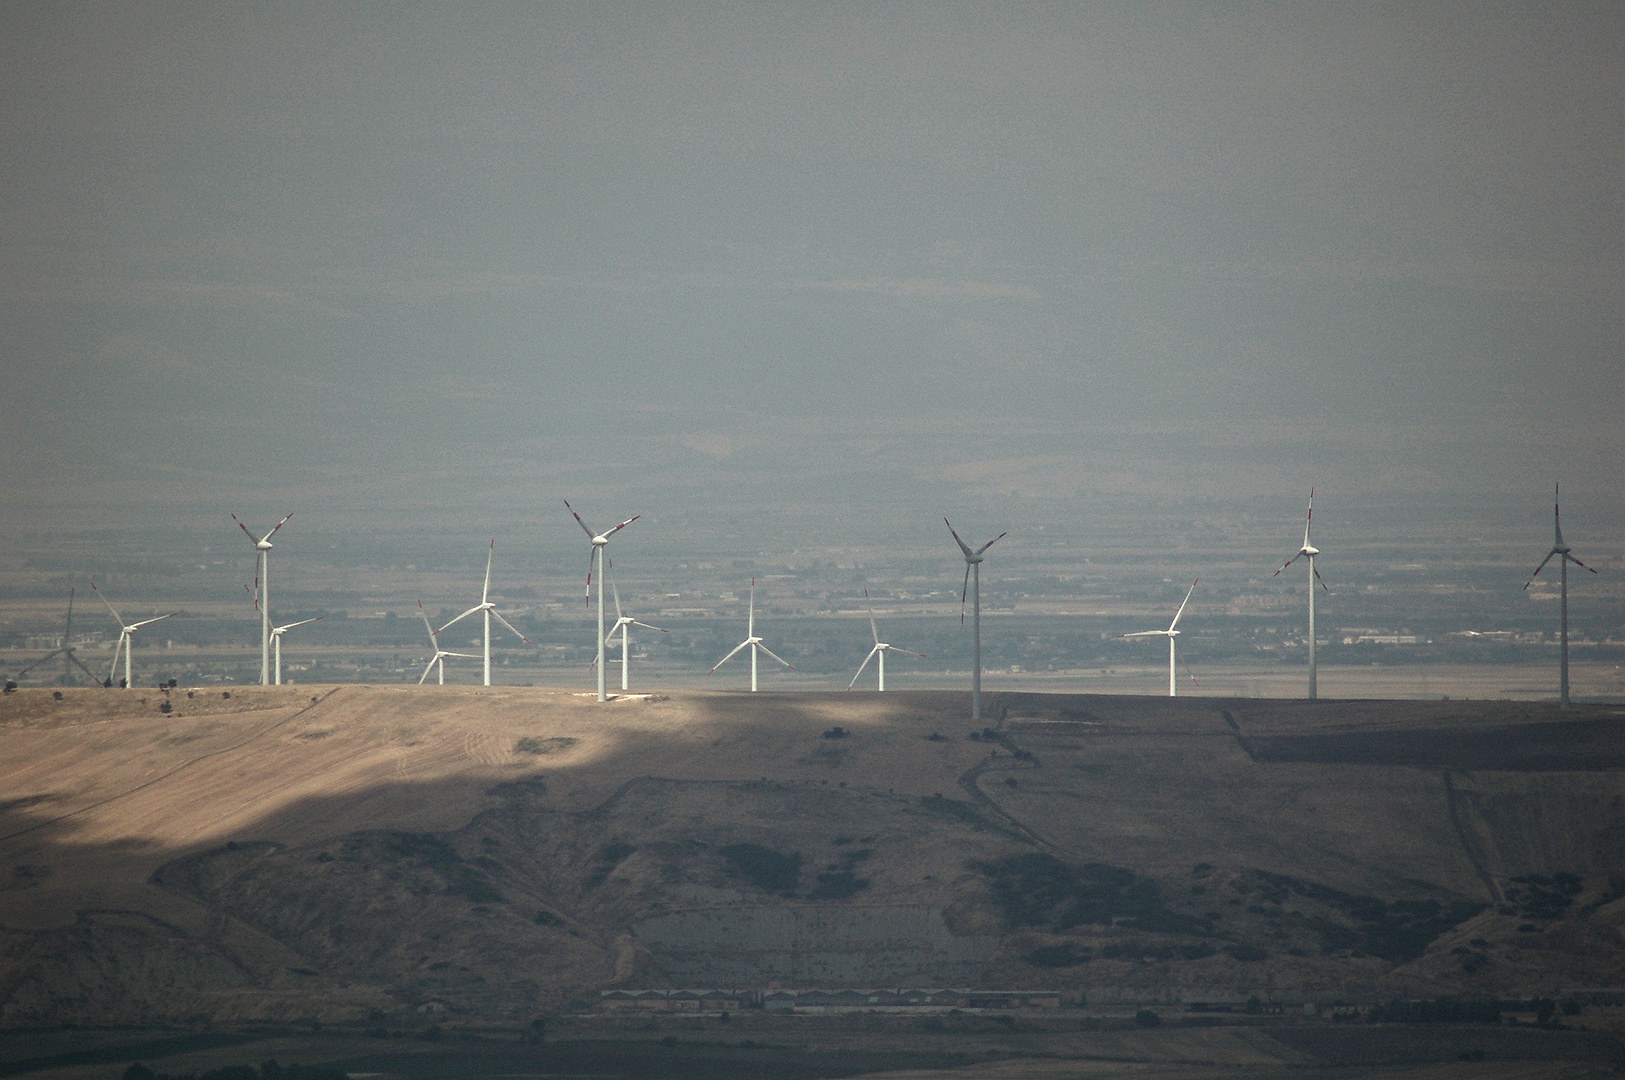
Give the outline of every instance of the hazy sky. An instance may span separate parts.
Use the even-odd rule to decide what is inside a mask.
[[[0,326],[7,489],[0,524],[11,530],[301,512],[334,528],[425,516],[507,524],[557,516],[562,495],[594,516],[835,506],[929,529],[945,511],[987,535],[1021,520],[1083,521],[1138,505],[1288,509],[1315,483],[1327,502],[1405,516],[1442,499],[1498,522],[1544,507],[1559,476],[1575,512],[1614,522],[1625,516],[1625,195],[1625,7],[1615,4],[816,4],[6,4],[0,7]]]

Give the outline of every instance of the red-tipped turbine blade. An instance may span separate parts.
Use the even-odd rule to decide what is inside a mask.
[[[292,511],[282,519],[262,538],[262,542],[268,539],[277,531],[293,516]]]
[[[1559,554],[1555,547],[1547,555],[1537,567],[1523,588],[1526,592],[1540,572],[1550,560],[1555,555]]]
[[[568,502],[568,500],[564,500],[565,505],[575,519],[587,534],[591,538],[596,538],[596,536],[588,525],[584,521],[579,514],[575,512]]]

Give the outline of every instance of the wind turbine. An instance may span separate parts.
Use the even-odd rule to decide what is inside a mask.
[[[71,620],[75,590],[70,588],[70,597],[64,631],[59,647],[17,672],[15,678],[18,682],[28,672],[59,655],[63,656],[63,666],[62,685],[69,685],[71,678],[70,663],[78,665],[94,682],[98,682],[93,673],[76,655],[76,651],[71,643]]]
[[[597,701],[602,702],[607,701],[605,682],[605,639],[603,581],[605,567],[609,564],[607,560],[607,545],[611,536],[642,516],[635,515],[602,534],[595,533],[573,509],[565,499],[565,506],[590,538],[591,546],[587,578],[585,602],[590,606],[594,559],[599,561],[599,581],[597,615],[597,654],[595,662],[597,669]]]
[[[1272,576],[1278,576],[1300,557],[1307,557],[1309,576],[1309,594],[1308,613],[1309,619],[1308,652],[1309,669],[1308,698],[1312,701],[1317,699],[1316,637],[1315,628],[1315,598],[1314,587],[1317,582],[1329,593],[1329,588],[1314,565],[1315,556],[1321,552],[1310,543],[1310,529],[1312,522],[1313,487],[1310,493],[1303,544],[1297,553],[1284,563]]]
[[[714,665],[707,674],[713,673],[735,655],[748,646],[751,650],[751,692],[758,692],[758,652],[765,653],[792,671],[796,670],[794,666],[769,650],[754,631],[754,577],[751,583],[748,620],[748,637]]]
[[[869,595],[865,587],[864,594],[868,608],[874,645],[849,684],[848,690],[852,689],[858,678],[866,668],[870,659],[878,658],[878,689],[882,693],[885,689],[884,674],[886,652],[897,652],[926,659],[926,655],[901,649],[880,640]]]
[[[494,538],[491,545],[483,587],[481,603],[459,615],[440,628],[441,632],[470,615],[483,613],[483,685],[490,686],[490,637],[491,621],[493,617],[528,645],[534,644],[495,610],[495,604],[489,600],[489,589],[494,547]]]
[[[621,636],[621,688],[624,692],[629,689],[629,651],[628,640],[630,627],[637,626],[665,633],[670,631],[637,620],[633,617],[624,614],[618,595],[618,588],[612,580],[611,587],[617,619],[603,643],[607,645],[618,631]]]
[[[126,624],[122,617],[112,606],[92,581],[92,588],[102,600],[121,628],[121,634],[115,646],[115,652],[107,679],[103,686],[111,686],[113,673],[117,670],[120,649],[123,650],[125,666],[124,688],[131,688],[131,653],[134,633],[142,627],[174,616],[179,612],[173,612],[131,624]]]
[[[1179,632],[1176,628],[1179,620],[1200,577],[1198,577],[1188,591],[1168,629],[1139,632],[1117,635],[1121,638],[1133,638],[1153,636],[1164,636],[1168,637],[1169,653],[1169,697],[1177,696],[1176,665],[1176,643]]]
[[[1559,503],[1560,483],[1554,486],[1554,545],[1536,569],[1524,587],[1526,591],[1553,556],[1560,556],[1560,706],[1566,708],[1570,705],[1569,688],[1568,645],[1567,566],[1570,561],[1594,574],[1598,573],[1573,556],[1561,533]]]
[[[421,601],[418,601],[419,611],[431,644],[435,650],[434,654],[428,662],[420,677],[418,685],[422,685],[430,671],[438,665],[438,685],[444,685],[444,658],[449,656],[454,657],[479,659],[479,655],[447,651],[440,648],[436,632],[432,628],[425,612]]]
[[[962,601],[961,622],[964,623],[965,590],[970,589],[973,600],[973,647],[974,651],[973,680],[972,719],[981,719],[981,657],[979,623],[979,568],[985,552],[999,539],[1008,534],[1003,532],[974,551],[962,540],[945,517],[945,522],[964,556],[967,565],[965,584],[962,588]]]
[[[256,580],[257,602],[262,618],[262,654],[261,685],[269,685],[271,681],[271,629],[268,596],[268,554],[273,546],[269,540],[292,516],[291,511],[263,536],[256,539],[244,523],[233,514],[230,515],[254,545],[257,553]]]
[[[326,616],[319,616],[272,628],[271,632],[274,648],[274,685],[282,685],[281,669],[282,671],[280,649],[282,636],[290,629],[322,620]]]

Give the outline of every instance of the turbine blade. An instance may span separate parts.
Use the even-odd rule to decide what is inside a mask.
[[[229,515],[233,521],[237,523],[243,532],[251,541],[257,544],[258,540],[248,529],[246,525],[232,513]]]
[[[619,531],[638,519],[642,515],[634,515],[634,516],[621,522],[615,526],[604,535],[609,536]]]
[[[1558,550],[1554,547],[1545,557],[1532,574],[1530,579],[1523,588],[1527,590],[1541,571],[1547,564],[1553,556],[1559,554]]]
[[[595,539],[596,535],[588,525],[584,521],[579,514],[575,512],[568,502],[568,500],[564,500],[565,505],[577,522],[591,539]]]
[[[1289,559],[1272,576],[1279,576],[1284,570],[1288,568],[1302,556],[1303,552],[1301,551]]]
[[[971,564],[967,560],[964,582],[962,586],[961,611],[961,623],[963,626],[965,619],[965,606],[968,593],[968,588],[971,571]]]
[[[267,533],[261,538],[259,542],[265,542],[287,522],[293,515],[292,511],[282,519]]]
[[[851,690],[858,679],[866,669],[870,660],[880,651],[880,646],[877,644],[867,655],[852,679],[847,689]]]
[[[67,654],[69,659],[94,680],[96,677],[93,671],[81,661],[77,657],[72,649],[67,649]]]
[[[421,600],[418,603],[419,611],[427,632],[430,638],[430,642],[432,647],[438,650],[437,634],[430,624],[423,606]]]
[[[1560,524],[1560,482],[1554,482],[1554,519],[1555,547],[1563,547],[1563,542]]]
[[[706,674],[711,674],[748,645],[750,644],[749,638],[738,645],[714,665]]]
[[[1594,574],[1598,573],[1595,569],[1591,568],[1572,555],[1567,555],[1566,557],[1569,561]]]
[[[436,635],[456,623],[469,616],[484,610],[483,605],[472,608],[457,616],[441,627],[439,631],[435,631]]]
[[[14,679],[20,680],[27,672],[68,651],[63,648],[59,648],[39,658],[31,664],[15,673]]]
[[[980,547],[975,554],[981,555],[1000,539],[1007,535],[1007,532],[1001,532],[1000,534]]]
[[[499,613],[495,609],[491,609],[491,616],[528,645],[533,645],[533,642],[510,623]]]
[[[429,660],[424,669],[418,681],[418,685],[422,685],[425,681],[428,675],[432,670],[436,662],[440,659],[440,655],[438,654]]]
[[[91,586],[93,590],[103,602],[109,611],[118,622],[122,628],[125,625],[121,615],[115,610],[104,594],[100,593],[99,589],[92,579]]]
[[[593,572],[593,564],[599,550],[601,550],[596,546],[589,549],[589,564],[587,573],[586,586],[584,596],[584,604],[590,607],[591,599],[591,588]]]
[[[949,528],[954,539],[964,554],[967,559],[973,558],[974,554],[969,547],[959,536],[946,517],[944,519],[945,523]]]
[[[1196,585],[1200,580],[1198,576],[1194,581],[1168,629],[1171,633],[1175,628],[1187,605]]]
[[[488,602],[489,598],[489,588],[492,564],[494,557],[494,539],[492,539],[488,555],[488,561],[482,591],[482,606]]]
[[[1319,572],[1318,568],[1314,568],[1314,575],[1316,579],[1329,594],[1330,591]],[[1313,567],[1312,561],[1311,566]]]
[[[611,580],[612,593],[617,621],[619,621],[624,617],[622,607],[618,593],[618,586]]]
[[[1149,636],[1171,636],[1170,631],[1158,630],[1136,632],[1116,635],[1120,638],[1133,638]]]
[[[296,627],[322,620],[326,616],[320,616],[292,623],[276,628],[276,632],[281,633]]]
[[[794,666],[775,654],[764,645],[758,642],[756,647],[794,672]]]
[[[1310,493],[1306,518],[1305,538],[1303,546],[1306,548],[1310,546],[1310,531],[1312,523],[1312,502],[1314,490],[1312,486]]]
[[[635,620],[629,620],[629,625],[655,630],[659,632],[669,632],[666,628],[661,628]]]
[[[879,642],[878,631],[874,615],[867,588],[864,588],[864,594],[869,616],[873,638],[878,647]]]
[[[156,622],[173,617],[179,614],[177,611],[166,614],[132,624],[128,629],[132,632],[137,629]]]

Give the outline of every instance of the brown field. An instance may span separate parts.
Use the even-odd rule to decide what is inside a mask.
[[[1190,1000],[1368,1003],[1408,997],[1559,995],[1618,985],[1625,966],[1625,708],[1510,701],[1307,701],[988,692],[984,731],[968,722],[965,693],[673,693],[597,703],[586,692],[513,687],[291,687],[128,691],[23,689],[0,699],[7,753],[0,784],[0,1025],[15,1032],[61,1023],[228,1029],[243,1024],[512,1032],[545,1015],[591,1039],[593,1020],[561,1020],[593,1004],[600,989],[693,985],[698,971],[730,986],[863,984],[864,963],[887,964],[885,985],[933,985],[932,934],[968,944],[980,986],[1054,988],[1125,1017],[1144,1004],[1179,1016]],[[1222,1061],[1270,1076],[1341,1061],[1327,1046],[1298,1051],[1275,1039],[1244,1062],[1216,1044],[1237,1034],[1165,1028],[1131,1035],[1164,1050],[1106,1051],[1099,1039],[1056,1035],[996,1053],[1060,1055],[1075,1071],[1032,1062],[909,1075],[1212,1075]],[[743,846],[797,857],[788,887],[767,885],[727,853]],[[786,911],[819,938],[754,941],[745,930]],[[1578,1063],[1507,1062],[1494,1076],[1582,1076]],[[904,1028],[891,1047],[923,1047],[922,1032]],[[1415,1075],[1469,1075],[1417,1059]]]

